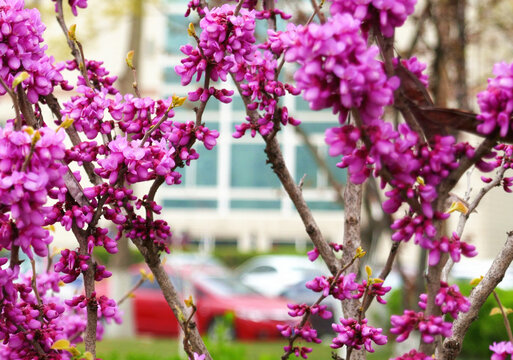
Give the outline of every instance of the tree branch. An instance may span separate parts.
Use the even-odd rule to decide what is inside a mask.
[[[207,360],[213,360],[207,349],[202,339],[194,322],[187,322],[187,311],[181,300],[179,295],[175,288],[171,282],[169,276],[166,272],[159,258],[158,252],[152,242],[145,245],[141,239],[134,239],[133,242],[141,253],[160,287],[167,303],[173,312],[184,333],[189,333],[189,340],[194,352],[205,355]]]
[[[361,245],[360,229],[361,223],[361,212],[363,188],[361,184],[354,184],[348,179],[344,193],[344,225],[343,248],[342,262],[346,264],[350,262],[355,253],[357,248]],[[361,302],[357,299],[348,299],[342,302],[342,307],[345,318],[357,318],[361,313]],[[365,359],[365,350],[355,350],[348,347],[347,360],[352,356],[353,359]],[[358,274],[360,262],[358,258],[346,271]]]
[[[340,267],[339,262],[329,245],[325,240],[304,198],[301,190],[295,182],[286,165],[279,145],[276,137],[264,137],[266,144],[265,151],[273,170],[278,177],[288,195],[295,206],[304,224],[306,231],[314,245],[318,249],[321,256],[332,274],[335,275]]]
[[[451,337],[446,339],[443,343],[442,353],[437,358],[441,360],[455,360],[461,350],[465,334],[473,321],[477,319],[479,311],[488,297],[497,286],[503,278],[506,271],[513,260],[513,232],[509,232],[504,246],[494,260],[490,268],[479,284],[473,289],[469,297],[471,305],[469,311],[465,313],[460,313],[458,317],[453,323],[453,333]]]

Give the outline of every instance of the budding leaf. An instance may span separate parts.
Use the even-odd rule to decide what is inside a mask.
[[[186,306],[187,307],[189,308],[193,306],[194,304],[193,299],[191,294],[189,297],[190,298],[185,299],[184,302]]]
[[[132,50],[127,53],[126,60],[127,65],[132,69],[134,69],[133,62],[134,50]]]
[[[41,135],[39,131],[36,131],[34,134],[33,138],[32,139],[32,145],[34,145],[41,139]]]
[[[359,246],[356,250],[355,258],[363,258],[361,257],[365,256],[366,252],[367,251],[365,251],[360,247]]]
[[[475,286],[479,284],[483,278],[483,276],[478,277],[480,278],[475,278],[470,281],[470,285],[473,286]]]
[[[193,23],[191,22],[188,27],[188,35],[193,37],[196,36],[195,28]]]
[[[71,347],[68,349],[65,350],[69,352],[73,355],[74,357],[75,355],[75,357],[80,355],[80,351],[75,347]]]
[[[69,341],[65,339],[60,339],[62,340],[57,340],[53,345],[52,343],[51,349],[56,350],[67,350],[69,349],[71,345]]]
[[[70,38],[72,41],[76,41],[76,24],[72,24],[74,25],[71,25],[68,31],[68,34]]]
[[[370,266],[366,265],[365,268],[365,270],[367,274],[367,275],[369,279],[372,275],[372,270]]]
[[[88,351],[83,354],[83,359],[88,360],[94,360],[94,358],[91,352]]]
[[[172,108],[182,106],[187,98],[188,97],[181,97],[174,95],[172,97]]]
[[[67,129],[68,128],[74,123],[74,119],[72,119],[66,116],[65,120],[60,124],[56,130],[57,133],[61,128]]]
[[[33,127],[29,126],[28,126],[24,128],[24,131],[31,136],[34,134],[34,130]]]
[[[466,204],[459,200],[457,200],[451,204],[451,206],[448,211],[448,213],[451,213],[457,211],[462,213],[466,215],[468,212],[468,208]]]
[[[495,315],[502,314],[502,313],[499,307],[496,307],[492,308],[489,315],[491,316]],[[507,314],[509,314],[513,312],[513,310],[509,308],[504,308],[504,312]]]
[[[142,278],[151,282],[152,284],[154,281],[154,277],[153,273],[149,272],[151,273],[146,272],[146,270],[142,268],[139,271],[141,275]]]
[[[423,178],[424,177],[418,176],[416,180],[418,184],[423,185],[425,185],[425,182]]]
[[[17,86],[30,77],[30,75],[25,70],[18,75],[16,77],[13,81],[12,85],[12,89],[15,89]]]
[[[50,230],[48,231],[55,232],[55,226],[53,225],[47,225],[49,226],[44,226],[43,229]]]

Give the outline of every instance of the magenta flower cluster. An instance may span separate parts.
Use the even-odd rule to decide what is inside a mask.
[[[1,219],[3,231],[0,235],[0,249],[11,249],[12,244],[18,246],[31,258],[34,252],[40,256],[47,256],[47,246],[52,239],[48,231],[42,228],[45,224],[45,217],[50,215],[51,208],[46,205],[49,197],[64,200],[65,192],[63,176],[67,169],[59,162],[64,158],[65,152],[64,140],[65,134],[63,130],[56,131],[49,128],[42,128],[31,136],[27,131],[15,131],[10,123],[0,130],[0,194],[0,201],[4,215]]]
[[[443,236],[436,241],[432,242],[429,252],[429,264],[433,266],[434,265],[438,264],[440,257],[441,253],[449,253],[449,254],[454,262],[459,262],[461,258],[461,254],[467,257],[473,257],[477,255],[477,252],[475,246],[462,241],[461,240],[457,233],[453,232],[452,237]]]
[[[68,0],[68,3],[71,8],[73,15],[76,16],[78,15],[78,11],[77,8],[81,8],[85,9],[87,6],[87,0]],[[55,11],[58,12],[58,7],[57,2],[55,6]],[[51,0],[55,2],[57,1],[55,0]]]
[[[158,176],[164,176],[168,184],[180,183],[180,175],[175,169],[177,165],[183,163],[188,164],[200,156],[196,151],[188,148],[189,144],[196,139],[202,142],[207,149],[211,149],[215,146],[218,132],[201,125],[196,127],[193,122],[183,123],[173,123],[174,110],[170,109],[171,99],[154,101],[150,98],[136,98],[131,95],[122,96],[118,94],[113,98],[108,97],[109,91],[105,87],[100,91],[84,86],[79,86],[77,90],[81,95],[73,97],[71,102],[65,103],[62,111],[63,121],[67,117],[74,120],[74,125],[77,131],[84,132],[89,139],[95,139],[99,133],[108,135],[116,126],[128,135],[120,136],[109,142],[107,146],[98,145],[94,142],[83,143],[68,152],[68,161],[95,161],[101,166],[94,171],[101,177],[107,179],[112,186],[117,182],[119,173],[123,173],[129,183],[133,183],[151,180]],[[146,133],[152,133],[144,145],[141,141]],[[151,130],[157,123],[161,123],[156,131]],[[111,120],[106,119],[107,114],[111,116]]]
[[[374,13],[377,17],[376,21],[379,21],[380,29],[384,36],[389,37],[394,35],[395,28],[402,26],[409,15],[413,13],[417,0],[328,0],[332,3],[330,11],[333,16],[342,13],[348,13],[364,23],[371,21]]]
[[[4,340],[0,348],[0,359],[39,359],[32,342],[36,341],[49,358],[56,359],[71,359],[70,354],[63,354],[51,349],[51,344],[60,339],[69,339],[73,345],[83,341],[81,334],[85,331],[87,323],[85,316],[85,309],[66,304],[63,300],[56,296],[60,291],[59,283],[60,279],[57,273],[43,273],[38,275],[36,281],[38,294],[41,301],[40,305],[31,285],[31,276],[18,276],[18,267],[12,269],[0,270],[0,296],[4,296],[3,301],[0,301],[0,315],[2,319],[0,323],[0,339]],[[113,301],[105,298],[101,301],[105,310],[99,312],[99,319],[110,319],[119,320],[119,314]],[[98,321],[97,339],[101,339],[104,331],[102,321]],[[0,267],[6,263],[8,259],[2,258],[0,262]]]
[[[21,72],[25,71],[30,75],[28,79],[24,81],[22,86],[26,89],[28,98],[31,103],[36,103],[40,96],[49,95],[53,90],[54,86],[59,85],[66,90],[72,89],[60,73],[61,68],[56,67],[53,57],[48,57],[45,53],[47,46],[42,44],[45,27],[42,23],[39,12],[35,9],[26,9],[23,0],[1,0],[0,5],[0,54],[2,58],[0,65],[0,76],[8,86],[12,86],[13,81]],[[0,96],[6,93],[4,87],[0,85]]]
[[[488,79],[488,88],[477,95],[477,101],[481,111],[477,118],[481,123],[476,129],[483,134],[487,135],[497,130],[500,136],[506,136],[511,129],[510,119],[513,112],[513,64],[509,64],[502,62],[494,65],[493,72],[496,77]]]
[[[299,63],[301,66],[294,76],[298,87],[303,93],[303,98],[309,102],[311,109],[316,110],[327,108],[332,108],[334,113],[339,113],[340,122],[344,122],[349,111],[353,108],[358,109],[365,124],[382,117],[385,105],[391,105],[393,101],[393,91],[398,87],[399,83],[397,78],[388,79],[384,72],[382,64],[375,58],[378,52],[377,46],[368,47],[365,39],[360,32],[360,22],[348,14],[337,14],[322,25],[312,23],[306,27],[298,26],[295,34],[281,34],[280,39],[284,44],[286,61]]]
[[[214,82],[220,78],[225,82],[229,73],[253,58],[255,49],[255,39],[254,35],[255,23],[255,12],[241,9],[239,14],[235,16],[235,5],[225,4],[223,6],[212,10],[204,9],[204,16],[200,22],[201,31],[198,47],[188,45],[182,46],[181,51],[188,57],[181,60],[182,64],[175,67],[176,73],[182,77],[182,85],[189,84],[193,76],[197,75],[196,80],[198,81],[207,68],[207,64],[211,64],[208,75]]]
[[[392,360],[432,360],[433,358],[423,353],[413,349],[409,352],[398,357],[391,359]]]
[[[95,88],[106,88],[109,94],[115,95],[120,92],[112,84],[117,80],[117,76],[109,76],[110,72],[103,67],[103,61],[89,60],[85,59],[85,66],[88,79]],[[71,71],[79,69],[76,60],[66,61],[65,65],[64,65],[67,70]],[[78,77],[77,86],[86,85],[86,81],[82,75],[78,75],[77,79]]]
[[[417,57],[414,56],[408,59],[404,59],[394,58],[394,66],[398,66],[399,63],[405,68],[415,75],[423,85],[427,88],[429,85],[429,76],[423,72],[426,70],[427,66],[424,62],[419,61]]]
[[[441,335],[447,337],[451,336],[452,332],[452,323],[444,321],[443,317],[431,315],[432,316],[425,317],[423,312],[416,312],[412,310],[405,310],[403,315],[391,315],[391,321],[392,327],[389,332],[398,335],[395,341],[400,342],[405,341],[413,330],[418,330],[421,335],[422,341],[426,343],[432,343],[437,335]]]
[[[277,116],[283,126],[289,124],[296,126],[301,122],[290,116],[286,106],[278,107],[278,99],[288,93],[294,95],[299,95],[300,91],[290,84],[285,84],[280,81],[275,79],[275,71],[278,66],[276,58],[271,51],[266,50],[262,52],[256,52],[253,61],[249,62],[244,71],[244,76],[237,80],[246,80],[240,85],[242,94],[248,97],[251,101],[247,108],[251,110],[260,110],[264,111],[264,115],[258,119],[258,123],[253,123],[249,117],[245,119],[249,121],[240,125],[236,125],[236,132],[232,135],[236,138],[243,136],[247,130],[251,129],[251,135],[254,137],[257,131],[262,135],[268,135],[274,128],[274,122]]]
[[[459,312],[467,312],[470,308],[470,302],[467,298],[462,295],[457,285],[453,285],[449,286],[446,282],[441,281],[440,289],[438,293],[435,298],[435,304],[440,307],[443,314],[450,314],[453,318],[457,318]],[[425,309],[427,302],[427,294],[420,294],[420,300],[418,304],[421,309]]]
[[[355,281],[356,275],[355,273],[350,273],[346,275],[341,275],[337,278],[336,282],[332,285],[333,277],[319,276],[310,281],[306,282],[306,287],[311,290],[315,292],[321,292],[323,296],[333,295],[336,298],[340,300],[350,299],[353,298],[353,292],[358,289],[358,285]]]
[[[391,286],[384,286],[384,282],[372,282],[368,285],[368,281],[364,279],[361,284],[358,284],[358,293],[353,298],[361,298],[367,292],[371,296],[375,297],[378,302],[382,304],[388,303],[382,297],[391,290]]]
[[[284,338],[285,337],[289,338],[296,335],[300,338],[306,342],[321,343],[321,339],[317,338],[317,331],[310,327],[309,323],[301,327],[299,326],[292,326],[284,324],[282,326],[281,324],[276,326]],[[308,358],[308,353],[312,352],[312,348],[307,347],[303,346],[294,346],[288,345],[284,347],[284,351],[287,352],[291,351],[297,357]],[[291,315],[294,316],[299,316],[297,315]]]
[[[506,360],[509,355],[510,360],[513,356],[513,344],[509,341],[503,341],[498,343],[494,342],[489,348],[493,353],[490,359],[491,360]]]
[[[387,343],[387,337],[382,334],[382,328],[374,328],[367,325],[367,319],[363,319],[360,321],[350,318],[346,319],[342,317],[340,320],[341,324],[333,324],[332,326],[334,331],[338,334],[330,346],[333,348],[339,348],[345,345],[359,351],[363,346],[367,352],[374,352],[372,345],[372,341],[378,345],[383,345]]]

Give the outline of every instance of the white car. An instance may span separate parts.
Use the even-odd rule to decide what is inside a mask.
[[[282,293],[289,287],[306,278],[312,279],[316,276],[328,274],[328,269],[319,259],[314,262],[309,261],[307,256],[285,255],[264,255],[257,256],[247,261],[239,267],[236,271],[242,283],[260,293],[267,296],[277,296]]]

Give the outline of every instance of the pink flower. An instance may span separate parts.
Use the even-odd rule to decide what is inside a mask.
[[[494,342],[493,345],[490,345],[490,349],[493,353],[491,357],[491,360],[504,360],[506,359],[508,355],[512,355],[513,353],[513,346],[511,342],[507,341],[508,342],[504,341],[499,343]]]
[[[392,360],[432,360],[433,358],[421,352],[418,352],[414,349],[410,351],[410,352],[403,355],[402,356],[391,359]]]
[[[439,291],[435,298],[435,304],[441,308],[443,314],[449,313],[453,318],[457,317],[459,312],[467,312],[470,308],[470,303],[468,299],[461,294],[459,289],[457,285],[449,286],[446,282],[441,281],[441,286]],[[426,294],[420,294],[420,300],[418,304],[420,308],[424,309],[426,308],[427,296]]]
[[[193,352],[194,359],[190,359],[193,360],[204,360],[206,355],[204,354],[198,355],[200,354],[194,353]]]
[[[480,133],[489,134],[498,129],[501,136],[506,136],[510,129],[510,118],[513,112],[513,64],[509,64],[501,62],[494,65],[493,72],[496,77],[488,79],[488,88],[477,95],[478,104],[481,111],[477,118],[481,123],[477,128]]]
[[[366,22],[372,20],[372,11],[378,12],[378,19],[381,31],[387,37],[391,37],[394,33],[394,29],[403,25],[408,16],[412,14],[417,0],[329,0],[333,3],[330,9],[332,15],[343,13],[348,13],[354,16],[355,18]]]
[[[312,23],[305,27],[300,26],[295,29],[291,29],[295,35],[285,54],[286,62],[298,62],[301,66],[294,76],[298,88],[303,91],[303,96],[313,110],[318,110],[331,107],[334,113],[339,113],[339,118],[341,122],[345,121],[348,111],[352,108],[358,108],[364,123],[369,123],[381,117],[385,106],[393,103],[393,92],[399,85],[397,78],[388,79],[384,72],[382,64],[375,58],[378,52],[376,46],[368,47],[366,41],[360,32],[360,21],[356,20],[350,14],[336,14],[323,25]]]
[[[356,350],[360,350],[363,344],[367,352],[374,352],[372,345],[372,341],[378,345],[383,345],[387,343],[387,337],[382,334],[382,328],[374,328],[367,325],[367,319],[363,319],[360,324],[357,320],[351,318],[347,319],[341,318],[340,320],[341,324],[332,324],[333,330],[338,333],[337,337],[333,339],[331,346],[333,348],[339,348],[344,345],[355,348]]]
[[[417,329],[421,333],[422,341],[426,343],[430,343],[434,341],[435,336],[440,335],[447,337],[451,336],[452,323],[443,321],[445,320],[440,316],[430,316],[426,319],[423,312],[415,312],[411,310],[405,310],[402,316],[396,315],[391,315],[391,323],[393,327],[391,328],[390,332],[394,334],[399,335],[396,339],[397,342],[401,342],[407,339],[412,331]]]
[[[429,264],[433,266],[439,262],[441,252],[449,253],[454,262],[459,262],[462,254],[467,257],[473,257],[477,255],[477,252],[474,246],[465,242],[461,241],[459,237],[456,233],[453,233],[453,237],[449,238],[445,236],[441,237],[438,241],[434,241],[429,252]]]

